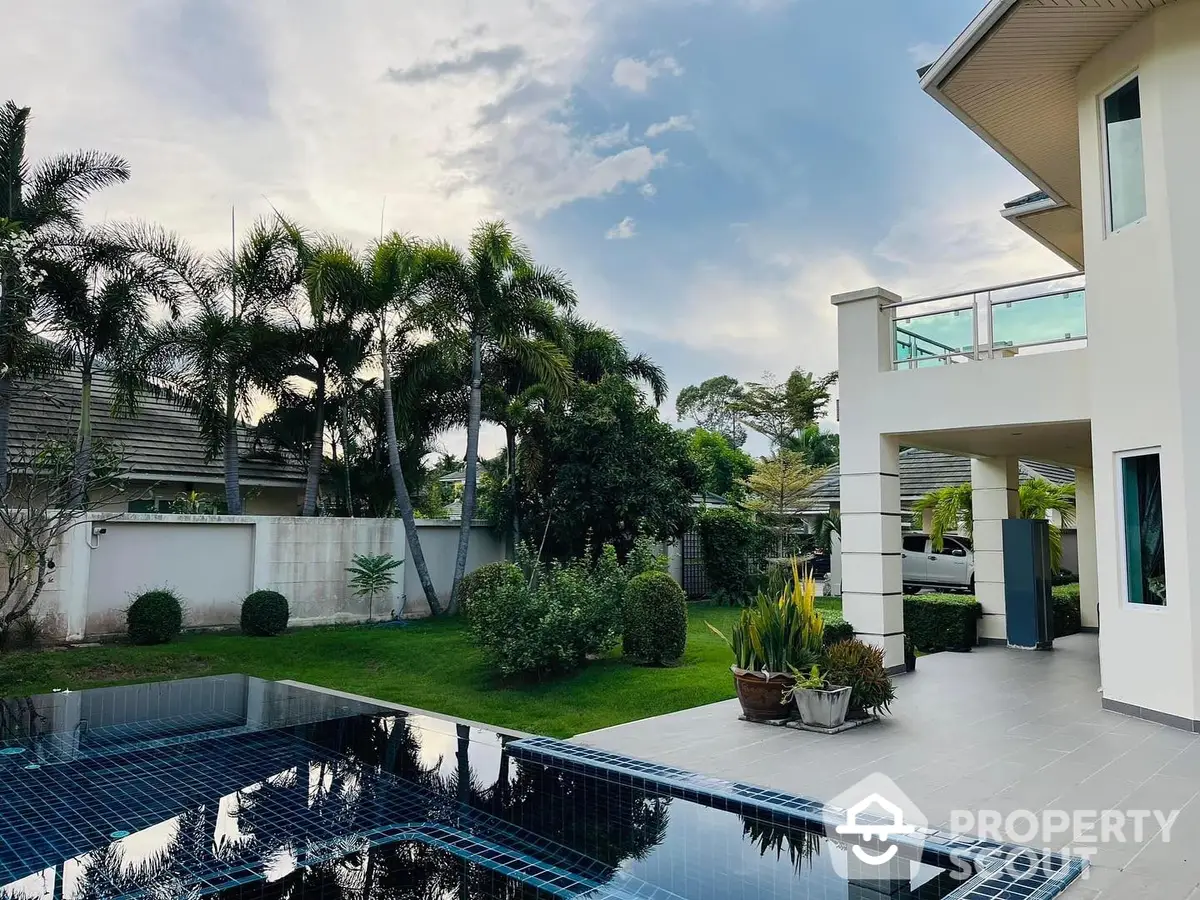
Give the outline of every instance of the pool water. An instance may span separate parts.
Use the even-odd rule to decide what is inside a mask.
[[[519,738],[472,725],[240,675],[48,695],[0,702],[0,896],[1,900],[190,897],[372,900],[588,897],[705,900],[765,898],[942,898],[965,889],[964,873],[924,864],[916,889],[908,881],[856,883],[839,876],[830,863],[839,848],[780,806],[733,802],[728,792],[695,790],[667,771],[652,777],[608,756],[599,764],[565,742]]]

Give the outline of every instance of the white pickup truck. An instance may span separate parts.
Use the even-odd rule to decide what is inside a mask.
[[[903,534],[902,569],[903,586],[906,592],[914,592],[923,588],[930,588],[941,591],[960,591],[974,594],[974,557],[970,539],[956,535],[946,535],[941,550],[935,550],[929,535],[918,533]]]

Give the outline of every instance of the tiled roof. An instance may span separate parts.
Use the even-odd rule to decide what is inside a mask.
[[[224,477],[222,458],[207,460],[199,426],[193,416],[164,396],[143,395],[137,419],[114,418],[110,412],[114,384],[108,376],[98,372],[93,381],[92,416],[94,438],[121,447],[123,459],[132,477],[159,480],[195,481],[221,483]],[[23,384],[11,404],[10,445],[15,453],[48,439],[73,441],[76,437],[82,379],[76,370],[55,378]],[[242,483],[253,486],[293,486],[304,483],[304,470],[296,462],[248,457],[251,440],[244,431],[240,443],[242,457],[240,472]]]
[[[960,484],[971,480],[970,458],[957,456],[910,447],[900,454],[899,464],[902,501],[915,500],[934,490],[951,485]],[[1074,483],[1073,469],[1046,463],[1023,460],[1019,463],[1020,478],[1023,483],[1035,477],[1041,477],[1055,484]],[[814,488],[811,496],[816,500],[838,501],[840,493],[840,470],[835,466]]]

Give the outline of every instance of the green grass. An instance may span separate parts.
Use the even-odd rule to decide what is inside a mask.
[[[71,650],[17,651],[0,655],[0,697],[39,693],[62,687],[76,690],[104,685],[238,672],[269,679],[294,679],[512,729],[561,737],[730,698],[733,694],[729,649],[705,627],[705,620],[726,631],[737,610],[694,603],[690,608],[688,648],[680,666],[669,668],[645,668],[629,664],[616,653],[572,675],[540,683],[515,684],[499,681],[489,673],[461,619],[427,620],[403,628],[337,627],[302,629],[272,638],[255,638],[233,633],[187,634],[174,643],[155,647],[138,647],[124,644]],[[840,610],[840,599],[819,597],[818,606]]]

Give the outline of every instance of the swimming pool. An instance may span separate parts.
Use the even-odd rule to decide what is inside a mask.
[[[753,898],[1045,898],[1054,896],[1083,869],[1080,860],[1049,856],[1036,873],[1000,866],[1010,847],[930,832],[908,856],[922,860],[917,877],[884,878],[882,870],[847,879],[834,863],[845,846],[825,836],[832,809],[813,801],[632,760],[561,741],[510,734],[334,693],[240,676],[222,676],[0,701],[0,896],[3,900],[192,897],[375,900],[587,897],[658,900],[749,900]]]

